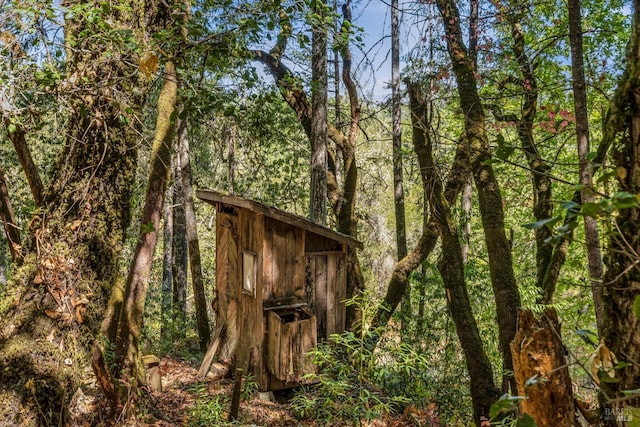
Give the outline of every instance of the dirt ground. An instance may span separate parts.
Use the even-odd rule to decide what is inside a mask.
[[[237,423],[233,424],[226,423],[233,387],[233,380],[229,379],[210,380],[200,380],[196,377],[198,367],[186,362],[167,357],[161,360],[160,367],[162,378],[163,391],[150,393],[145,400],[152,402],[144,411],[129,411],[147,414],[124,419],[116,414],[109,414],[107,409],[94,404],[92,419],[87,421],[85,425],[109,427],[114,426],[149,426],[160,427],[222,425],[295,427],[300,426],[346,426],[352,423],[342,422],[322,423],[311,420],[298,420],[291,414],[288,399],[293,393],[281,393],[276,395],[276,402],[260,400],[255,392],[250,399],[241,402]],[[402,414],[361,424],[367,427],[440,426],[431,409],[420,410],[413,408],[409,408]],[[208,416],[213,416],[206,402],[222,402],[213,406],[213,410],[218,412],[218,421],[206,421]]]

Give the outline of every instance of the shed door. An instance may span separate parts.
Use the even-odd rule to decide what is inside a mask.
[[[342,252],[329,252],[325,253],[315,253],[307,257],[307,282],[307,286],[311,288],[310,306],[317,317],[318,339],[328,339],[331,334],[343,332],[345,327],[346,309],[344,301],[346,297],[346,267],[344,261],[344,256]]]

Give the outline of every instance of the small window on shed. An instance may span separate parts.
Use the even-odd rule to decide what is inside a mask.
[[[256,254],[246,250],[242,250],[242,262],[243,268],[242,273],[243,293],[249,294],[255,297],[256,295],[256,279],[257,275],[256,264]]]

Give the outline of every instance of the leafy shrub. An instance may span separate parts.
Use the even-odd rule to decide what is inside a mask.
[[[420,381],[413,382],[416,373],[414,361],[421,359],[407,346],[397,346],[394,356],[398,356],[394,361],[381,359],[379,355],[383,353],[388,360],[387,348],[381,352],[370,350],[365,344],[365,340],[351,332],[332,335],[330,344],[320,346],[311,353],[317,366],[321,367],[319,373],[309,375],[307,379],[318,381],[316,385],[305,387],[296,394],[291,402],[293,415],[301,419],[313,419],[326,423],[339,420],[353,423],[379,418],[389,413],[400,411],[410,401],[424,401],[426,388]]]
[[[225,414],[225,409],[229,407],[229,400],[227,396],[221,395],[212,396],[206,391],[206,387],[197,390],[198,397],[194,405],[188,411],[186,425],[189,427],[205,427],[224,424],[226,420]]]

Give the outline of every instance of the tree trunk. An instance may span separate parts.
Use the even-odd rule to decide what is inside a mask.
[[[572,70],[573,91],[576,120],[576,133],[578,149],[580,182],[583,186],[580,192],[582,203],[593,203],[595,199],[593,193],[592,170],[588,160],[589,148],[589,130],[587,104],[586,83],[584,73],[584,62],[581,20],[580,0],[569,0],[568,9]],[[599,333],[602,332],[603,313],[602,284],[603,268],[597,222],[595,218],[584,215],[585,236],[587,247],[587,254],[592,292]]]
[[[161,329],[161,343],[167,343],[172,342],[173,326],[172,301],[173,275],[172,261],[173,247],[173,217],[172,194],[174,190],[173,184],[168,187],[166,192],[163,219],[163,273],[161,291],[161,316],[162,320]]]
[[[513,357],[513,363],[518,395],[526,397],[521,402],[521,411],[532,416],[538,427],[571,427],[575,425],[575,409],[573,395],[572,384],[565,356],[565,348],[560,336],[560,325],[555,309],[546,309],[537,320],[531,310],[519,311],[517,332],[511,346]]]
[[[182,189],[185,214],[186,234],[188,246],[189,261],[194,299],[194,303],[196,314],[196,321],[199,339],[200,349],[204,353],[209,346],[210,336],[210,331],[201,262],[201,259],[193,194],[192,183],[192,172],[190,160],[190,154],[186,123],[186,118],[179,121],[178,132],[178,158],[181,165],[180,169],[182,181]]]
[[[227,153],[228,163],[228,191],[230,195],[235,195],[235,172],[236,168],[235,153],[236,149],[237,129],[237,123],[232,123],[229,128],[228,143]]]
[[[115,346],[116,367],[115,378],[125,378],[134,390],[140,385],[146,383],[139,346],[141,337],[146,294],[153,257],[170,169],[171,159],[171,147],[175,138],[175,118],[178,78],[174,64],[170,61],[165,64],[163,84],[158,101],[158,113],[149,169],[149,174],[143,210],[140,223],[140,232],[124,290],[124,300],[117,318],[107,319],[118,324]]]
[[[32,219],[30,239],[25,239],[25,262],[8,284],[6,303],[0,304],[0,367],[0,425],[71,425],[81,407],[70,405],[90,361],[94,338],[98,333],[111,288],[119,278],[119,259],[126,229],[130,222],[130,202],[133,189],[140,130],[137,126],[148,80],[138,70],[139,58],[135,52],[115,43],[108,46],[98,41],[100,37],[83,37],[92,30],[81,14],[65,15],[65,38],[69,48],[66,53],[68,79],[63,94],[69,96],[65,144],[56,163],[38,215]],[[143,49],[147,28],[137,26],[147,21],[154,22],[166,9],[143,3],[133,3],[130,8],[113,8],[110,17],[112,25],[131,30]]]
[[[630,420],[631,408],[637,408],[632,418],[637,419],[640,406],[640,394],[638,390],[640,383],[640,285],[640,271],[638,267],[638,255],[640,251],[640,208],[636,202],[635,206],[620,209],[615,219],[615,229],[609,237],[606,259],[606,271],[603,288],[604,318],[603,330],[606,344],[619,361],[628,363],[615,371],[616,382],[601,381],[601,386],[604,393],[603,411],[605,424],[609,426],[626,426]],[[632,38],[629,44],[627,68],[612,104],[613,120],[619,125],[612,131],[613,140],[607,144],[615,143],[612,154],[613,163],[617,168],[619,190],[635,195],[640,194],[640,103],[638,95],[640,89],[640,1],[635,0],[634,7]],[[625,396],[624,390],[636,390]]]
[[[341,165],[337,161],[336,151],[327,148],[327,196],[337,220],[337,231],[357,238],[357,220],[355,212],[358,178],[356,159],[356,140],[359,133],[360,109],[356,87],[351,77],[351,56],[348,44],[339,46],[343,62],[342,79],[349,97],[350,117],[349,128],[346,134],[332,125],[328,125],[328,137],[341,153]],[[291,31],[291,26],[285,14],[282,24],[282,30],[277,43],[269,52],[258,50],[253,52],[254,59],[263,63],[268,67],[289,106],[296,112],[298,119],[310,141],[312,141],[312,119],[311,108],[306,93],[302,91],[293,74],[280,60],[286,46],[286,41]],[[364,289],[364,282],[356,250],[348,248],[347,267],[347,299],[351,298]],[[348,1],[343,7],[344,20],[340,35],[341,39],[346,40],[351,23],[351,11],[350,4]],[[347,305],[346,325],[355,325],[360,316],[355,305]],[[338,182],[338,177],[342,177],[342,182]]]
[[[392,99],[392,142],[393,174],[395,218],[397,256],[398,261],[404,258],[407,254],[406,222],[405,213],[404,192],[402,146],[401,113],[400,70],[399,12],[399,0],[392,0],[391,5],[391,77]],[[411,316],[411,288],[407,287],[401,310],[403,314],[402,319],[403,325]],[[407,331],[406,327],[401,330]]]
[[[426,108],[415,86],[410,90],[412,113],[417,119],[419,125],[413,127],[424,136],[413,138],[415,151],[417,156],[425,192],[432,216],[442,241],[442,248],[438,263],[438,267],[446,289],[449,312],[456,326],[456,330],[463,351],[470,379],[470,388],[474,411],[474,419],[477,425],[481,425],[482,420],[489,420],[489,408],[500,397],[500,392],[493,382],[493,370],[484,349],[468,295],[464,274],[464,265],[461,246],[451,213],[449,204],[445,196],[443,186],[437,174],[432,152],[433,142],[429,135],[430,128],[424,119]]]
[[[12,260],[17,266],[21,265],[23,258],[20,231],[12,208],[4,174],[1,165],[0,168],[0,221],[2,221],[3,226],[7,240]]]
[[[181,177],[181,166],[178,154],[175,155],[176,161],[174,165],[174,174],[175,178],[174,182],[173,205],[173,224],[172,259],[171,263],[173,280],[172,287],[172,313],[174,317],[174,330],[180,338],[184,339],[187,335],[186,331],[187,315],[188,261],[188,250],[184,196]]]
[[[383,300],[372,320],[371,329],[385,326],[393,314],[406,292],[409,274],[419,266],[429,255],[435,247],[438,239],[438,232],[434,219],[429,217],[428,211],[424,211],[422,234],[417,244],[409,254],[395,265],[388,286],[387,291]],[[412,137],[414,147],[427,144],[423,141],[416,141],[416,139],[424,140],[426,137],[425,132],[429,132],[431,116],[429,104],[423,98],[419,85],[407,80],[407,84],[410,100],[410,106],[412,125]],[[468,163],[468,157],[462,143],[458,145],[454,161],[449,173],[444,191],[444,196],[448,204],[452,204],[456,199],[470,175]],[[371,339],[373,347],[377,341],[379,335],[373,334]],[[424,199],[429,200],[429,188],[424,188]]]
[[[491,155],[485,127],[484,108],[477,89],[475,73],[463,42],[458,9],[452,0],[436,0],[445,29],[447,45],[457,83],[461,107],[464,113],[466,137],[470,149],[469,156],[478,197],[479,205],[489,260],[490,274],[496,305],[499,333],[499,340],[505,372],[512,371],[511,353],[509,345],[515,333],[517,316],[517,309],[520,305],[520,297],[514,275],[512,263],[511,248],[505,232],[503,205],[499,186],[490,162]],[[507,388],[507,379],[506,375],[503,379],[503,389]],[[516,385],[511,381],[512,389]]]
[[[461,194],[461,199],[460,203],[461,207],[460,221],[461,237],[461,247],[463,263],[467,264],[470,249],[472,204],[473,186],[472,188],[473,183],[471,175],[464,185]]]
[[[327,104],[327,43],[326,8],[323,0],[313,0],[311,4],[313,16],[312,21],[312,84],[311,107],[311,174],[310,197],[310,220],[323,225],[326,224],[327,207],[327,127],[328,123]]]
[[[37,167],[32,157],[26,141],[26,134],[22,127],[17,124],[14,132],[9,132],[8,135],[13,144],[22,168],[25,173],[36,207],[42,207],[44,195],[44,187]],[[10,119],[5,118],[5,125],[9,128]]]

